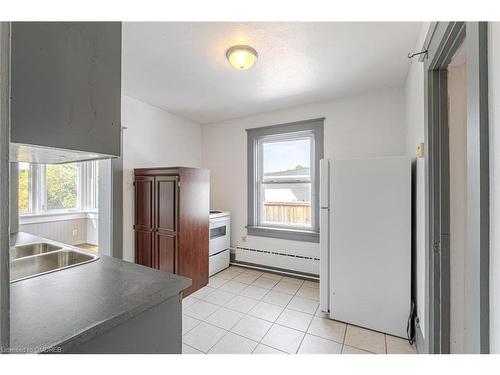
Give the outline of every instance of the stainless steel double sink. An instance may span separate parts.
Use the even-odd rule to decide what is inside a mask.
[[[76,250],[62,246],[45,242],[15,246],[10,249],[10,282],[18,281],[48,273],[57,271],[91,262],[100,259],[98,255]]]

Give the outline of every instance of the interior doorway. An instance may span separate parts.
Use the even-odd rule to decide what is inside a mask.
[[[421,344],[428,353],[449,353],[454,351],[470,353],[489,353],[489,181],[487,55],[487,24],[483,22],[438,22],[432,24],[425,44],[427,49],[425,65],[426,118],[425,137],[428,151],[426,155],[426,198],[428,230],[426,267],[427,271],[426,309],[429,313],[425,343]]]

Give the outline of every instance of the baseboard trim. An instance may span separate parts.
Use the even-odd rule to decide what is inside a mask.
[[[264,271],[286,276],[293,276],[314,281],[319,281],[319,275],[284,269],[276,267],[268,266],[257,264],[247,262],[237,261],[232,259],[230,263],[231,265],[243,267],[253,269]]]

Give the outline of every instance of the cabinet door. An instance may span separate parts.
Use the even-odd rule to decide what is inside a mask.
[[[156,233],[156,247],[157,261],[156,268],[162,271],[174,273],[175,271],[175,263],[176,241],[176,236],[171,235],[167,235]]]
[[[177,230],[177,206],[178,176],[155,176],[156,198],[156,227],[160,233],[166,234],[175,235]]]
[[[156,249],[155,253],[156,259],[156,268],[165,271],[173,273],[177,271],[177,250],[178,194],[178,176],[157,176],[155,179],[155,203]]]
[[[150,267],[154,267],[154,181],[154,177],[142,176],[135,176],[135,217],[134,221],[135,239],[135,261],[139,264]]]
[[[144,266],[150,267],[154,267],[153,257],[153,253],[154,245],[153,241],[154,239],[152,231],[147,231],[135,230],[135,262]]]
[[[154,229],[154,177],[146,176],[135,176],[135,221],[134,230],[151,231]]]

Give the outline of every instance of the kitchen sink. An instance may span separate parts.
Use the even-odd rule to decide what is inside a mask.
[[[35,243],[17,246],[10,248],[10,261],[25,257],[30,256],[46,253],[62,249],[62,247],[47,243]]]
[[[70,249],[66,249],[60,248],[60,250],[55,250],[50,252],[40,253],[37,255],[23,257],[13,260],[11,258],[10,267],[10,281],[13,282],[52,272],[57,271],[91,262],[99,259],[99,256]]]

